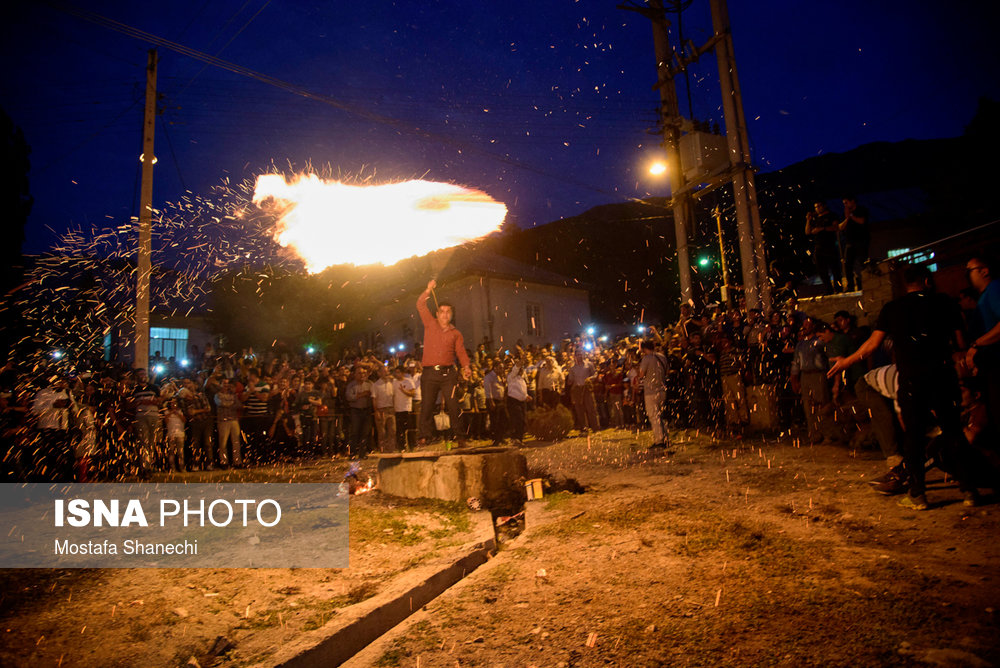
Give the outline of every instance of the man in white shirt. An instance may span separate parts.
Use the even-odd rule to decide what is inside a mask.
[[[567,383],[570,387],[576,426],[580,431],[596,431],[600,429],[597,415],[596,402],[593,390],[593,383],[597,381],[596,370],[593,364],[585,359],[582,351],[575,351],[575,364],[570,368],[567,379]]]
[[[553,356],[549,355],[542,359],[539,365],[536,382],[539,401],[539,405],[543,405],[550,408],[555,407],[558,403],[564,387],[563,371]]]
[[[652,448],[660,448],[665,447],[665,429],[662,414],[664,404],[666,399],[665,382],[667,370],[667,360],[663,354],[655,351],[654,343],[649,340],[644,340],[639,347],[642,355],[639,366],[638,377],[643,389],[646,413],[652,428],[653,438]]]
[[[372,398],[374,413],[374,418],[379,449],[382,452],[390,452],[394,450],[393,441],[395,440],[396,426],[393,380],[387,368],[380,363],[377,367],[378,379],[372,384]]]
[[[396,431],[396,441],[397,449],[402,450],[406,447],[406,431],[414,427],[410,427],[410,418],[412,411],[413,398],[416,394],[416,389],[413,382],[412,377],[405,375],[403,367],[398,366],[393,369],[393,408],[395,413]]]
[[[70,407],[72,403],[66,380],[60,376],[53,376],[50,380],[50,385],[36,392],[31,409],[36,418],[40,441],[35,448],[32,478],[52,481],[69,482],[73,481],[73,464],[74,460],[69,432]]]
[[[516,360],[507,376],[507,389],[506,404],[509,423],[509,433],[516,446],[523,444],[526,419],[526,409],[529,399],[527,383],[524,377],[524,371],[520,360]]]

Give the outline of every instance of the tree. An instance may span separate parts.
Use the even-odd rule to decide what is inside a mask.
[[[23,132],[4,111],[0,108],[0,134],[2,138],[2,153],[0,163],[0,212],[4,242],[0,247],[0,288],[5,293],[20,282],[23,273],[22,254],[27,219],[33,204],[29,190],[30,148],[25,139]]]

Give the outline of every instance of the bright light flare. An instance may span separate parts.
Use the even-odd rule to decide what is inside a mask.
[[[662,161],[655,161],[650,165],[649,170],[649,174],[653,176],[659,176],[665,174],[667,171],[667,164]]]
[[[482,192],[457,185],[416,180],[388,184],[363,186],[322,179],[314,174],[299,175],[289,182],[281,174],[268,174],[257,177],[253,198],[253,203],[274,209],[281,215],[274,235],[278,243],[295,251],[305,262],[310,274],[338,264],[393,264],[403,259],[458,245],[484,236],[499,229],[506,215],[506,206]]]

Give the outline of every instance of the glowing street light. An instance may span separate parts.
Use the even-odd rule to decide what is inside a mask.
[[[710,264],[710,260],[707,256],[703,256],[698,260],[698,264],[702,267],[706,267]]]
[[[667,172],[667,165],[665,161],[657,160],[650,165],[649,170],[649,174],[653,176],[661,176]]]

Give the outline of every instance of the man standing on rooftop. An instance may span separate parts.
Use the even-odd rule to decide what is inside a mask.
[[[437,305],[436,313],[432,315],[426,304],[436,286],[436,281],[431,279],[417,301],[417,309],[424,326],[421,386],[422,401],[418,423],[419,443],[424,445],[433,433],[433,414],[437,401],[438,392],[442,392],[453,434],[459,423],[460,410],[457,394],[458,372],[455,367],[456,361],[460,364],[462,376],[467,379],[471,372],[462,334],[453,324],[454,308],[451,304],[443,303]]]

